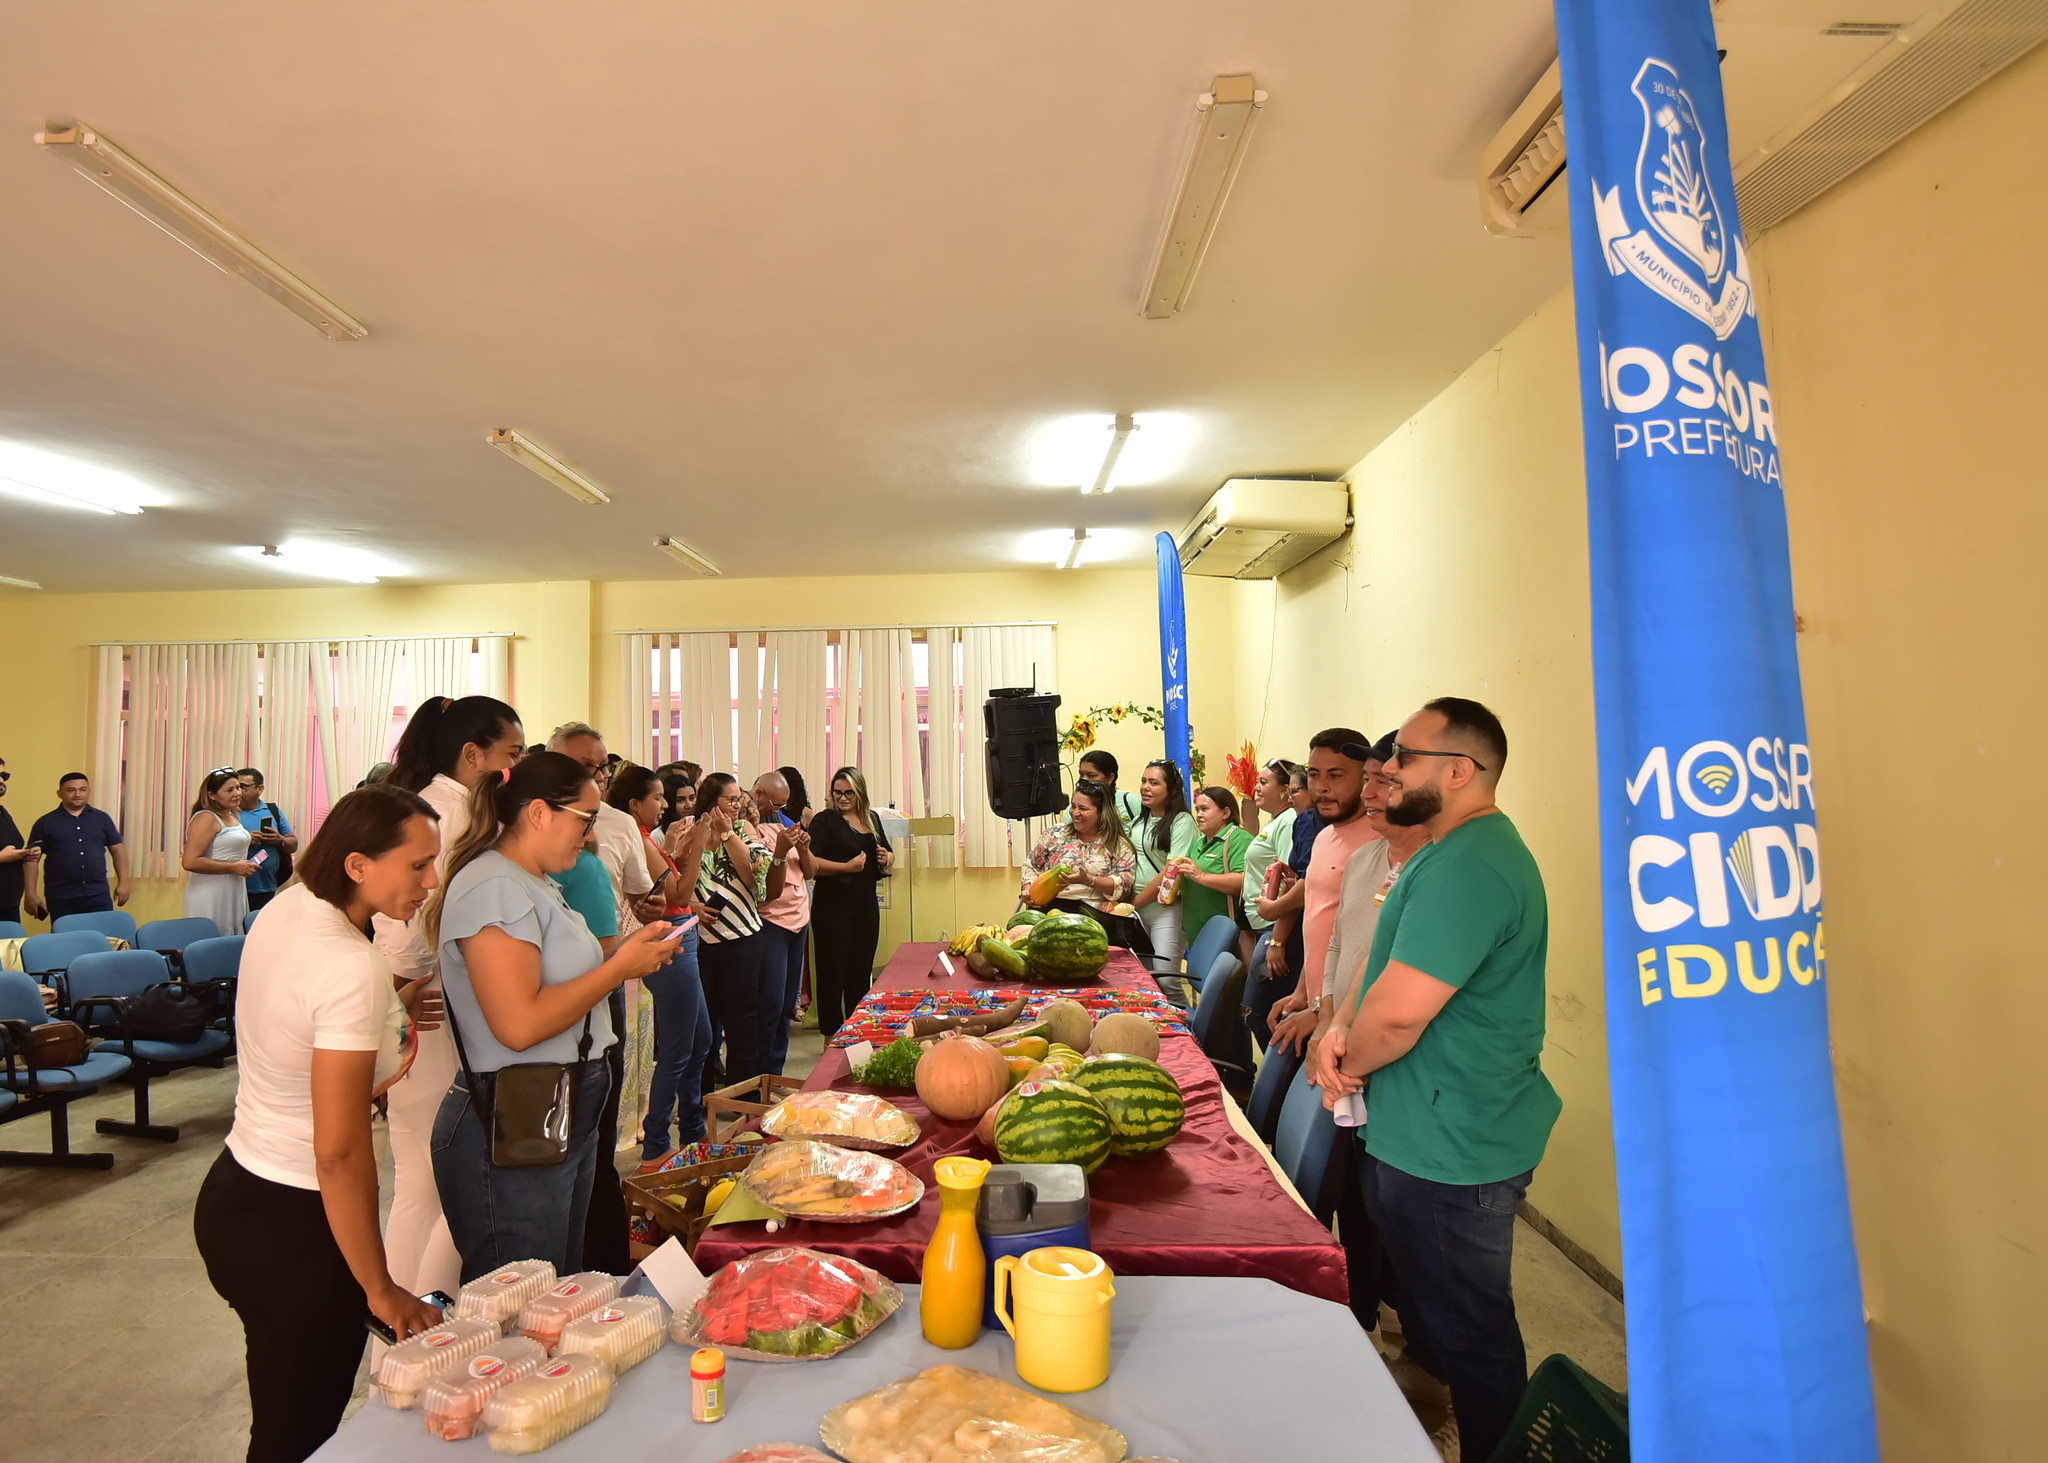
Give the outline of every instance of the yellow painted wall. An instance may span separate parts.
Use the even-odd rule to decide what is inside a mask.
[[[6,804],[22,827],[55,804],[55,781],[64,771],[89,768],[93,642],[512,632],[511,692],[534,741],[563,720],[584,719],[608,730],[620,721],[616,630],[847,623],[1056,621],[1063,713],[1113,700],[1159,700],[1156,599],[1150,571],[1089,570],[1063,573],[1048,570],[974,575],[601,583],[575,581],[434,587],[363,586],[192,593],[62,595],[0,591],[0,623],[7,625],[10,691],[0,699],[0,750],[14,776]],[[1199,737],[1218,767],[1235,731],[1230,583],[1197,578],[1188,590],[1194,713]],[[1015,876],[995,870],[919,874],[916,936],[1002,915],[1014,905]],[[131,908],[141,921],[182,913],[178,880],[139,881]],[[1142,764],[1157,745],[1157,734],[1132,723],[1105,730],[1099,742],[1127,763]],[[912,934],[907,889],[888,918],[883,953]]]
[[[1832,1033],[1886,1459],[2035,1459],[2048,1452],[2036,1406],[2048,1296],[2048,1092],[2038,1076],[2048,997],[2040,959],[2048,802],[2040,766],[2048,709],[2047,508],[2038,429],[2047,390],[2048,289],[2040,282],[2040,240],[2048,230],[2048,50],[2038,51],[1759,242],[1752,256],[1784,454],[1804,676],[1824,844]]]

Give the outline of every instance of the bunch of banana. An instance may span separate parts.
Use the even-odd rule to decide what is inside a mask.
[[[951,939],[948,948],[953,955],[965,955],[978,949],[983,938],[1001,938],[1004,932],[1003,926],[988,924],[976,924],[965,929]]]

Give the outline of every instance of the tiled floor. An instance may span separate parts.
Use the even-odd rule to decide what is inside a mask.
[[[233,1068],[223,1071],[191,1070],[151,1085],[154,1119],[182,1129],[176,1144],[95,1135],[96,1117],[129,1117],[132,1099],[124,1088],[76,1103],[70,1124],[75,1148],[116,1153],[109,1173],[0,1168],[0,1457],[13,1463],[233,1463],[245,1454],[248,1418],[240,1324],[209,1286],[191,1234],[191,1210],[200,1182],[219,1151],[232,1115]],[[1515,1259],[1517,1299],[1532,1364],[1554,1351],[1565,1351],[1612,1386],[1625,1386],[1621,1307],[1532,1229],[1519,1226]],[[0,1146],[43,1150],[48,1120],[36,1118],[0,1127]],[[807,1072],[819,1054],[819,1038],[812,1030],[793,1037],[790,1071]]]

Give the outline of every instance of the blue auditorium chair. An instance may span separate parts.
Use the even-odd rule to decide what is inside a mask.
[[[138,931],[135,919],[124,910],[109,910],[77,913],[58,916],[52,923],[52,933],[66,933],[76,931],[95,931],[113,939],[123,940],[131,947],[136,946]]]
[[[51,1121],[51,1149],[46,1153],[0,1149],[0,1167],[30,1166],[93,1169],[111,1168],[115,1159],[111,1152],[74,1153],[69,1146],[68,1105],[127,1073],[132,1065],[127,1057],[96,1049],[78,1066],[30,1070],[20,1049],[30,1030],[49,1021],[35,980],[24,972],[0,970],[0,1081],[6,1099],[0,1102],[0,1124],[47,1112]]]
[[[131,950],[84,955],[74,960],[65,975],[66,993],[73,1016],[91,1031],[106,1037],[99,1050],[126,1056],[132,1063],[130,1078],[135,1096],[133,1122],[101,1118],[95,1126],[100,1133],[176,1142],[178,1128],[150,1123],[149,1080],[195,1064],[223,1065],[232,1041],[228,1032],[210,1026],[193,1041],[177,1042],[135,1037],[129,1030],[130,1006],[151,987],[171,984],[165,957],[154,951]]]
[[[1270,1048],[1264,1054],[1246,1111],[1249,1123],[1262,1141],[1271,1147],[1275,1140],[1282,1107],[1295,1075],[1302,1068],[1304,1059],[1301,1052]]]

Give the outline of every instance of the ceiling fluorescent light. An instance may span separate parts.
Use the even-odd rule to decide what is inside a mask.
[[[262,562],[289,573],[361,584],[378,584],[383,566],[371,556],[354,549],[301,541],[291,541],[281,545],[270,545],[243,551],[259,558]]]
[[[42,587],[39,582],[0,574],[0,585],[9,586],[22,589],[40,591]]]
[[[95,130],[79,124],[61,128],[50,125],[33,138],[54,156],[64,157],[81,174],[225,272],[240,277],[310,323],[327,339],[342,341],[365,338],[366,328],[320,293]]]
[[[1112,476],[1131,433],[1138,428],[1131,414],[1118,414],[1112,427],[1113,435],[1100,469],[1091,486],[1083,486],[1084,494],[1105,494],[1113,490]]]
[[[1255,89],[1253,75],[1215,76],[1211,91],[1197,98],[1197,127],[1140,305],[1140,315],[1155,319],[1168,318],[1185,310],[1195,279],[1247,151],[1248,141],[1268,93]]]
[[[664,536],[653,540],[653,546],[706,577],[719,577],[722,571],[707,558],[679,540],[672,537]]]
[[[26,494],[36,500],[72,508],[81,508],[107,515],[137,515],[143,512],[142,497],[148,492],[144,485],[125,473],[49,451],[12,443],[0,443],[0,487]]]
[[[1055,561],[1055,568],[1064,570],[1073,569],[1080,567],[1089,536],[1086,528],[1076,528],[1073,532],[1073,537],[1062,561]]]
[[[488,443],[582,502],[591,505],[605,505],[611,502],[610,496],[598,486],[528,439],[509,429],[497,427],[487,438]]]

